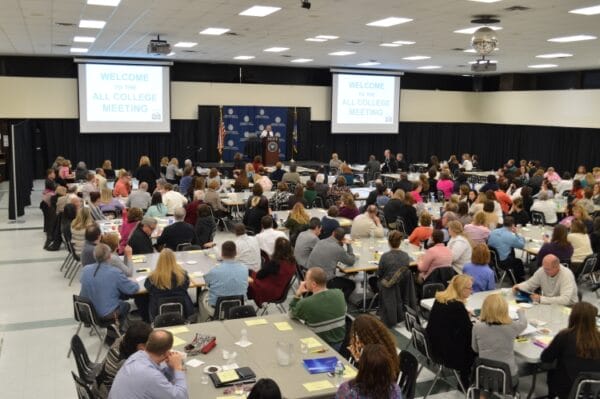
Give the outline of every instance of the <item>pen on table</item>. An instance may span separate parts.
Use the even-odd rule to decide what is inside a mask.
[[[317,348],[319,349],[314,349],[309,352],[311,353],[324,353],[328,350],[325,348]]]

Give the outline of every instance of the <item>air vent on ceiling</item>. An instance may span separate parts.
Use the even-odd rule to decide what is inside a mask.
[[[524,11],[529,10],[532,8],[523,6],[515,5],[517,6],[513,6],[503,9],[506,11],[510,11],[508,12],[515,11]]]
[[[201,53],[201,51],[195,50],[183,50],[180,52],[189,53]]]
[[[354,40],[349,40],[351,41],[347,41],[346,44],[351,45],[358,45],[362,44],[362,41]]]
[[[58,47],[71,47],[71,45],[67,44],[56,44],[53,46]]]
[[[78,25],[74,23],[62,22],[56,22],[55,24],[59,26],[68,27],[74,27]]]
[[[499,23],[500,19],[495,15],[474,15],[472,21],[471,19],[471,23],[478,24],[488,25],[489,24]]]
[[[239,34],[235,32],[229,31],[231,32],[226,32],[225,35],[230,36],[239,36]]]
[[[292,58],[292,55],[286,54],[280,56],[283,56],[281,57],[288,58]]]
[[[462,48],[458,48],[458,47],[456,48],[452,48],[451,51],[463,51],[466,49]]]

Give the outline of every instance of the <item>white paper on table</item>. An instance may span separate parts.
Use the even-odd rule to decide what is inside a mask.
[[[519,318],[517,313],[518,309],[518,307],[512,306],[509,305],[509,317],[513,320],[518,320]]]
[[[521,336],[526,335],[528,335],[539,332],[538,331],[538,329],[530,324],[529,322],[525,330],[520,334]]]
[[[253,344],[251,343],[253,342],[247,341],[243,342],[241,341],[237,341],[239,342],[235,342],[235,344],[243,348],[247,347]]]
[[[238,364],[237,363],[233,363],[231,364],[227,364],[222,366],[222,371],[233,370],[239,368]]]
[[[149,276],[145,275],[142,275],[137,277],[136,276],[136,281],[140,282],[144,280]]]
[[[192,359],[185,363],[185,364],[189,366],[194,368],[199,366],[205,363],[205,362],[202,361],[197,359]]]

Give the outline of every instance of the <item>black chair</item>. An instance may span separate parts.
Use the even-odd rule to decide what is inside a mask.
[[[595,273],[598,269],[598,254],[593,254],[586,257],[576,276],[578,284],[583,282],[585,276],[588,276],[592,284],[596,284],[598,281]]]
[[[73,372],[71,372],[72,376],[74,380],[78,399],[96,399],[96,397],[89,386]]]
[[[480,399],[479,393],[482,391],[505,398],[507,396],[514,398],[518,398],[519,394],[514,388],[509,366],[506,363],[482,358],[476,358],[474,365],[474,380],[473,385],[467,390],[467,398],[472,399]]]
[[[434,379],[428,391],[423,399],[426,399],[433,389],[439,379],[444,379],[444,371],[451,370],[458,382],[458,384],[463,393],[467,393],[456,370],[447,368],[433,358],[431,352],[430,345],[426,331],[421,325],[415,325],[413,329],[412,336],[413,344],[419,353],[426,358],[427,362],[435,368],[437,369]],[[417,374],[418,375],[423,368],[422,364]]]
[[[201,250],[206,249],[201,246],[188,243],[182,243],[184,244],[179,244],[176,249],[176,251],[186,251],[197,250]]]
[[[176,248],[176,252],[183,251],[189,250],[188,249],[188,247],[192,245],[191,242],[184,242],[186,243],[181,243],[177,244]]]
[[[244,306],[244,295],[234,295],[232,296],[226,296],[218,297],[215,306],[214,314],[212,318],[214,320],[223,320],[228,318],[229,310],[236,306]]]
[[[166,313],[158,315],[154,318],[153,323],[153,328],[160,328],[181,325],[185,324],[185,320],[181,314],[175,313]]]
[[[498,287],[501,286],[506,276],[508,275],[514,284],[517,284],[516,278],[512,269],[504,266],[500,260],[497,250],[493,247],[489,247],[490,253],[490,267],[495,271],[497,282]]]
[[[412,334],[415,326],[422,326],[421,320],[418,311],[409,306],[405,304],[404,306],[404,310],[405,326],[407,330],[411,335],[411,338],[408,343],[405,349],[406,349],[413,343],[412,338]]]
[[[94,382],[100,370],[101,364],[92,362],[89,358],[87,351],[82,341],[78,335],[73,335],[71,340],[70,347],[74,355],[79,376],[80,379],[84,381],[88,385],[92,385]]]
[[[440,190],[437,190],[436,195],[437,201],[440,202],[444,202],[445,198],[444,192]]]
[[[283,306],[287,299],[290,290],[295,280],[295,276],[292,276],[286,285],[283,291],[281,296],[277,299],[269,302],[264,302],[261,307],[262,310],[261,315],[268,314],[268,305],[275,305],[281,313],[286,313],[285,307]]]
[[[406,226],[404,219],[402,217],[398,216],[396,219],[396,223],[395,224],[396,230],[403,234],[403,237],[408,237]]]
[[[572,387],[569,395],[569,399],[592,398],[596,398],[600,397],[600,373],[596,372],[582,372],[584,373],[579,373]]]
[[[324,208],[324,203],[322,198],[318,196],[316,196],[312,203],[312,207],[315,208]]]
[[[89,326],[98,338],[100,342],[100,344],[95,361],[98,361],[103,348],[105,339],[109,328],[118,336],[120,336],[119,329],[117,325],[111,321],[102,321],[97,314],[92,302],[86,298],[77,295],[73,295],[74,315],[75,320],[79,322],[75,335],[78,335],[83,325]],[[70,348],[67,357],[69,357],[71,352]],[[103,328],[106,332],[102,333]]]
[[[397,382],[401,390],[403,399],[414,399],[415,395],[416,381],[418,373],[419,363],[415,356],[411,353],[407,351],[402,351],[399,356],[400,371]]]
[[[422,298],[424,299],[433,298],[438,291],[443,291],[446,287],[441,283],[427,283],[423,285],[422,290]]]
[[[449,266],[439,267],[433,270],[428,276],[422,285],[435,284],[441,284],[444,286],[444,290],[448,285],[449,281],[457,274],[453,267]]]
[[[185,300],[180,297],[163,297],[157,299],[157,307],[151,311],[150,318],[153,319],[160,315],[170,314],[170,313],[178,315],[183,319],[185,319]],[[152,312],[156,312],[156,314],[152,314]]]
[[[238,319],[243,318],[256,317],[256,312],[253,306],[249,305],[245,305],[241,306],[235,306],[229,309],[228,316],[227,314],[227,319]]]
[[[261,261],[261,267],[263,267],[270,261],[270,257],[269,256],[266,252],[261,249],[260,251]]]
[[[546,221],[544,213],[539,211],[531,211],[531,223],[534,225],[545,225]]]

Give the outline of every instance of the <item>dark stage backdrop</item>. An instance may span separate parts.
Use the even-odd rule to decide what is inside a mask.
[[[403,152],[410,162],[426,161],[432,153],[446,160],[451,154],[459,155],[463,152],[479,154],[481,166],[486,169],[498,167],[509,158],[539,159],[546,165],[552,165],[561,170],[573,170],[581,163],[589,167],[600,165],[600,129],[589,129],[511,125],[447,123],[400,123],[400,133],[396,135],[330,135],[330,121],[310,121],[310,108],[298,108],[298,153],[293,158],[297,160],[328,161],[332,151],[338,152],[342,158],[351,162],[365,163],[370,153],[382,159],[383,149],[388,148],[395,152]],[[75,119],[32,120],[32,129],[39,128],[44,165],[50,165],[56,156],[62,155],[70,159],[73,164],[83,159],[90,167],[99,167],[104,159],[112,159],[114,167],[135,168],[141,155],[149,155],[154,165],[158,165],[161,156],[177,157],[181,160],[188,158],[198,162],[218,162],[216,129],[219,119],[219,108],[215,106],[200,106],[198,112],[198,120],[173,120],[171,134],[79,135],[79,122]],[[291,133],[293,125],[293,108],[288,108],[288,123]],[[292,139],[287,141],[287,153],[291,154]]]

